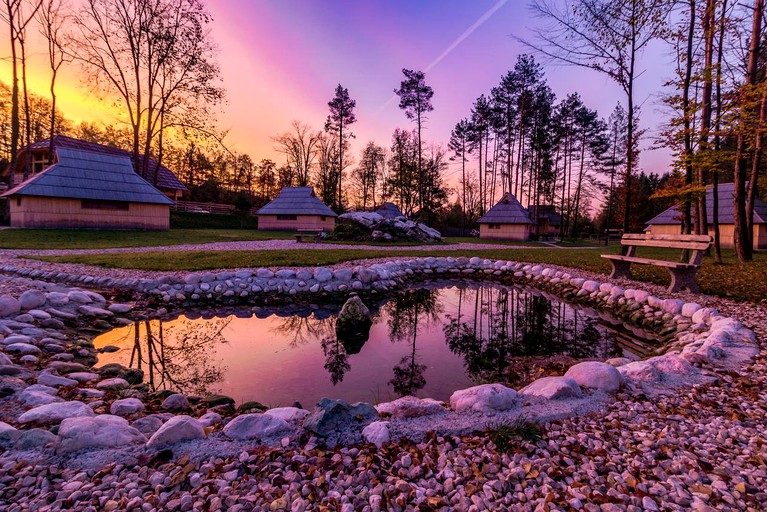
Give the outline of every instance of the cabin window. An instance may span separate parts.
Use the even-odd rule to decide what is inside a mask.
[[[492,223],[488,225],[488,229],[500,229],[500,224],[492,224]]]
[[[129,210],[129,202],[113,201],[99,200],[83,199],[81,203],[81,209],[106,210],[125,211]]]
[[[324,216],[320,216],[320,220],[323,221],[327,220],[326,219],[326,216],[322,215]]]
[[[16,206],[21,206],[21,202],[22,198],[18,196],[16,198]]]
[[[293,221],[297,220],[297,216],[295,215],[277,215],[277,220],[284,221]]]

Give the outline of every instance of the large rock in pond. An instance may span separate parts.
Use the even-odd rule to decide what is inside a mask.
[[[91,408],[83,402],[77,401],[69,401],[67,402],[61,402],[42,405],[29,410],[21,415],[18,419],[19,423],[28,423],[55,424],[67,418],[94,416],[95,414]]]
[[[128,421],[118,416],[104,414],[92,417],[69,418],[62,421],[59,431],[59,442],[56,448],[57,453],[70,453],[82,450],[120,448],[135,444],[142,444],[147,441],[146,437],[137,429],[129,425]]]
[[[224,427],[223,432],[227,437],[238,440],[255,439],[259,439],[278,436],[290,431],[290,425],[284,420],[274,416],[256,413],[237,416]]]
[[[378,413],[372,405],[363,402],[351,404],[342,400],[323,398],[318,403],[314,410],[304,421],[303,425],[304,429],[321,436],[325,437],[335,432],[349,428],[357,428],[368,424],[378,419]]]
[[[336,333],[337,339],[343,343],[345,349],[348,354],[357,354],[368,340],[370,329],[372,322],[369,310],[358,296],[352,295],[343,306],[336,321]]]
[[[572,379],[567,377],[552,376],[538,379],[519,391],[522,394],[535,396],[552,400],[575,398],[580,398],[582,395],[581,390],[577,382]]]
[[[620,390],[624,384],[624,379],[620,372],[615,367],[608,363],[591,361],[579,363],[573,366],[565,373],[565,377],[571,378],[582,387],[597,389],[610,393]]]
[[[451,407],[457,412],[472,410],[478,412],[491,414],[499,411],[503,411],[511,409],[515,406],[516,391],[500,384],[485,384],[454,392],[450,398]]]
[[[195,419],[186,415],[179,415],[171,418],[158,429],[151,437],[147,443],[147,448],[161,448],[187,441],[202,439],[206,436],[201,424]]]

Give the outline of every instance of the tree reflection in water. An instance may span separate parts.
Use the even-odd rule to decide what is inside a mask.
[[[222,332],[230,322],[230,318],[213,319],[203,323],[196,322],[180,317],[170,326],[164,325],[163,321],[135,321],[131,329],[134,339],[129,363],[129,367],[141,369],[145,372],[144,380],[152,390],[171,390],[189,394],[208,394],[212,385],[222,380],[227,367],[216,363],[216,358],[212,357],[218,343],[228,343]]]
[[[383,310],[388,316],[387,323],[391,340],[395,342],[408,341],[411,345],[410,353],[402,357],[400,361],[393,369],[394,376],[389,382],[395,392],[401,396],[413,394],[424,387],[426,383],[424,375],[427,366],[418,362],[417,345],[417,339],[420,327],[428,328],[439,321],[440,314],[443,310],[443,306],[437,301],[438,290],[418,289],[401,292],[391,301],[384,306]]]
[[[451,351],[462,357],[467,371],[474,383],[509,381],[509,371],[513,363],[535,356],[545,356],[557,354],[578,358],[607,358],[618,355],[618,349],[612,340],[596,328],[597,320],[562,302],[553,302],[542,295],[535,295],[528,290],[481,285],[476,290],[459,290],[457,316],[446,315],[447,322],[443,329],[447,345]]]
[[[304,317],[294,316],[283,318],[280,324],[271,330],[274,332],[285,335],[289,338],[289,347],[294,348],[317,340],[334,336],[336,319],[334,316],[325,318],[318,318],[313,315]]]

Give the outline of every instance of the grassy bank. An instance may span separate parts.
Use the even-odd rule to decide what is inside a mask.
[[[0,249],[95,249],[129,247],[140,247],[206,243],[217,242],[281,239],[288,239],[292,237],[291,233],[281,232],[234,229],[172,229],[168,231],[127,231],[113,230],[8,229],[0,231]]]
[[[413,257],[432,255],[443,256],[478,256],[493,259],[500,259],[562,265],[609,275],[610,265],[600,254],[618,251],[618,247],[612,246],[610,248],[561,250],[550,249],[513,249],[426,251],[404,250],[400,251],[340,249],[259,251],[194,251],[152,252],[128,254],[109,254],[51,257],[39,258],[49,261],[87,264],[110,268],[125,268],[146,270],[183,271],[246,267],[308,266],[329,265],[351,260],[388,257],[392,258]],[[715,295],[757,302],[767,301],[767,252],[757,253],[753,262],[746,264],[738,263],[732,251],[724,251],[725,261],[722,265],[715,265],[712,259],[706,258],[698,274],[698,282],[702,292]],[[661,268],[635,265],[634,274],[637,279],[667,286],[669,280],[668,272]],[[673,260],[677,259],[678,251],[649,248],[641,253],[646,257]]]

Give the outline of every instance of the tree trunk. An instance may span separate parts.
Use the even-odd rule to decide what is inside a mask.
[[[703,83],[701,103],[701,122],[699,151],[703,154],[706,163],[698,166],[697,178],[701,186],[707,187],[708,175],[706,166],[710,159],[708,153],[709,149],[708,142],[711,127],[712,107],[712,89],[713,81],[712,74],[716,0],[707,0],[702,26],[705,40]],[[698,209],[699,227],[698,234],[708,235],[708,225],[706,191],[698,200]]]
[[[721,86],[723,51],[727,5],[727,0],[723,0],[722,7],[722,12],[718,37],[716,76],[716,104],[715,146],[714,149],[718,152],[721,148],[721,136],[720,138],[721,124],[722,98]],[[714,248],[715,262],[720,264],[723,262],[721,251],[721,239],[719,219],[719,208],[718,187],[719,169],[717,168],[713,174],[712,192],[713,198],[713,207],[712,218],[714,234]]]
[[[683,228],[682,233],[687,234],[692,233],[692,228],[691,199],[690,192],[693,182],[692,149],[692,136],[690,102],[689,95],[692,75],[693,47],[693,42],[695,23],[695,0],[689,0],[690,19],[689,22],[687,42],[685,72],[682,95],[684,154],[685,176],[685,182],[687,186],[687,194],[685,194],[682,205],[683,207]]]

